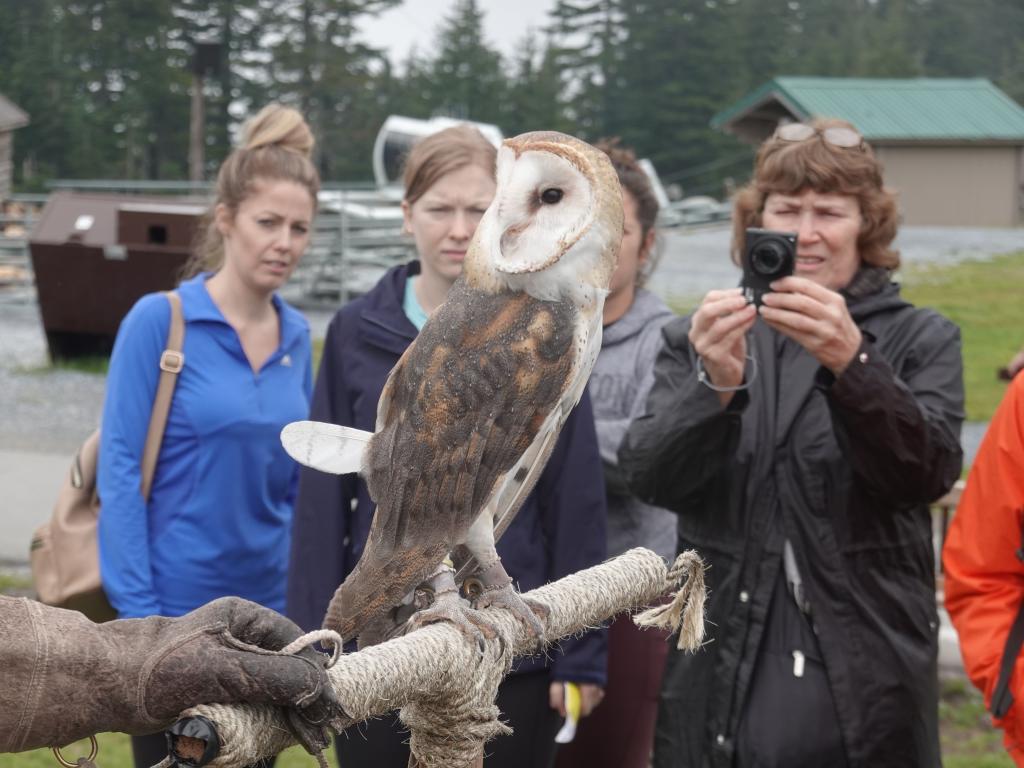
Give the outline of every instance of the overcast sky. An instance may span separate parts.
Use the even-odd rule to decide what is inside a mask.
[[[370,44],[389,51],[392,62],[397,64],[403,61],[413,46],[423,55],[433,52],[437,29],[444,18],[451,15],[455,0],[405,0],[400,6],[372,19],[363,22],[363,38]],[[537,31],[548,22],[547,12],[554,4],[554,0],[478,0],[478,7],[484,12],[485,40],[507,57],[514,52],[518,43],[531,27]]]

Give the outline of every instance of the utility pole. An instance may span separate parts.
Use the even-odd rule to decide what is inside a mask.
[[[221,64],[221,45],[220,41],[210,42],[197,42],[193,43],[191,108],[190,119],[189,160],[189,179],[193,182],[203,181],[205,176],[205,109],[204,86],[206,75],[218,75]]]

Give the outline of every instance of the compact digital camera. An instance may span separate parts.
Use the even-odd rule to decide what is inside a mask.
[[[753,228],[747,228],[745,234],[745,244],[742,261],[743,275],[741,286],[748,303],[761,306],[763,295],[771,290],[769,286],[774,281],[794,274],[797,244],[797,233]]]

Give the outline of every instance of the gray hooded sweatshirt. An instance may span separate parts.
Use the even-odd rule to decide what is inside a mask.
[[[618,466],[617,452],[632,418],[643,410],[647,395],[653,383],[654,363],[662,345],[661,328],[676,315],[660,299],[646,290],[638,289],[633,303],[624,316],[604,329],[601,349],[588,384],[594,410],[599,449],[604,465],[608,495],[608,516],[607,535],[609,556],[614,556],[634,547],[647,547],[671,562],[675,555],[677,516],[664,509],[645,504],[629,493]]]

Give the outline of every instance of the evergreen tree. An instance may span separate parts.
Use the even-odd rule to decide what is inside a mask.
[[[302,112],[318,139],[317,163],[324,179],[336,178],[343,173],[369,174],[371,170],[365,160],[369,155],[383,109],[376,101],[373,90],[374,74],[384,69],[383,54],[359,40],[358,23],[361,18],[377,14],[397,4],[398,0],[258,0],[262,28],[261,47],[266,53],[260,90],[264,99],[291,103]]]
[[[525,35],[519,42],[502,114],[500,125],[508,136],[535,130],[556,130],[573,133],[575,127],[565,114],[565,106],[562,99],[563,82],[555,51],[549,39],[542,45],[538,42],[537,35],[531,32]]]
[[[687,194],[707,193],[721,195],[721,179],[736,169],[720,167],[719,158],[729,158],[733,165],[749,168],[749,151],[730,136],[723,135],[709,126],[712,116],[743,94],[743,68],[737,44],[735,4],[703,0],[649,0],[629,6],[624,23],[627,35],[620,101],[624,114],[631,118],[618,134],[641,155],[650,158],[665,181],[678,181]]]
[[[14,0],[0,0],[0,16],[5,20],[0,26],[0,86],[4,95],[30,114],[31,128],[14,133],[14,184],[23,188],[41,189],[43,179],[70,174],[67,164],[68,152],[73,141],[73,126],[80,113],[78,105],[72,102],[73,83],[61,66],[63,46],[59,21],[63,11],[51,0],[30,4]]]
[[[800,6],[788,0],[743,0],[734,5],[731,12],[734,23],[732,43],[741,63],[740,84],[741,95],[777,76],[797,74],[801,71],[799,65],[799,38],[802,33],[802,21],[800,15]]]
[[[205,77],[204,90],[206,125],[206,175],[210,177],[232,148],[231,129],[240,114],[261,107],[265,98],[262,83],[249,80],[267,56],[259,45],[264,32],[257,0],[174,0],[173,11],[177,24],[170,36],[172,49],[176,52],[176,65],[190,72],[197,43],[219,43],[219,55],[215,74]]]
[[[423,119],[429,118],[437,107],[433,93],[432,62],[413,47],[401,66],[402,74],[395,78],[394,85],[389,103],[394,114]]]
[[[325,178],[367,179],[372,141],[388,113],[422,117],[447,114],[499,124],[508,135],[538,128],[556,128],[590,139],[616,134],[654,161],[665,180],[679,179],[688,192],[719,192],[722,178],[749,173],[750,149],[708,127],[711,116],[767,80],[782,75],[889,77],[988,77],[1018,100],[1024,100],[1024,3],[999,0],[676,0],[555,0],[547,35],[528,34],[506,65],[484,38],[480,2],[460,0],[439,26],[428,54],[413,52],[398,70],[359,38],[359,21],[396,5],[400,0],[32,0],[0,0],[0,91],[31,114],[32,126],[15,134],[15,185],[39,189],[50,177],[178,179],[186,177],[193,43],[220,40],[224,58],[218,74],[205,82],[208,172],[228,153],[231,127],[272,98],[300,107],[318,136],[318,162]]]
[[[431,62],[429,91],[435,112],[459,118],[491,123],[500,123],[507,84],[500,54],[488,45],[483,34],[483,15],[475,0],[457,0],[452,14],[444,19],[437,34],[436,55]]]
[[[567,94],[567,113],[581,136],[592,138],[621,133],[629,120],[622,104],[624,85],[622,70],[626,56],[624,48],[628,35],[626,25],[627,13],[634,18],[644,14],[651,4],[644,2],[628,3],[623,0],[558,0],[550,13],[552,21],[551,28],[557,42],[553,58],[564,74]]]

